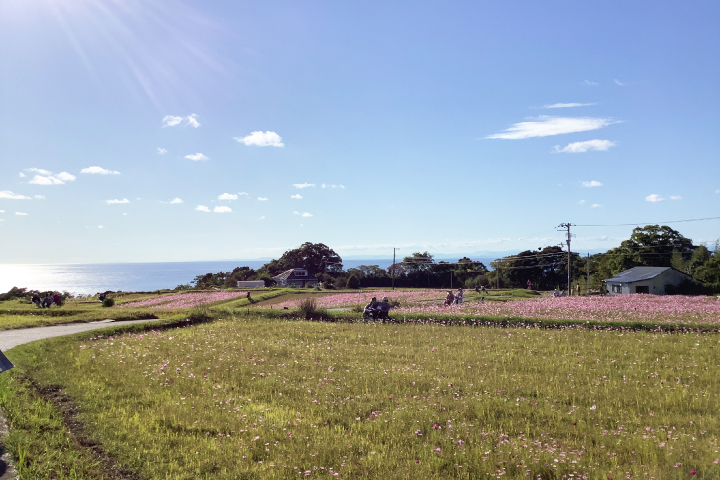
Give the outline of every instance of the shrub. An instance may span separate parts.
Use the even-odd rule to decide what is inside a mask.
[[[298,313],[306,319],[316,319],[321,318],[326,315],[326,310],[317,308],[317,303],[315,298],[309,297],[301,300],[298,306]]]
[[[360,282],[356,275],[352,274],[348,279],[347,281],[346,288],[352,289],[356,289],[360,288]]]
[[[189,319],[195,321],[204,321],[208,320],[212,318],[211,314],[210,309],[206,304],[203,304],[192,307],[189,312]]]
[[[114,298],[108,297],[107,297],[103,300],[102,305],[104,307],[112,307],[115,305],[115,301]]]

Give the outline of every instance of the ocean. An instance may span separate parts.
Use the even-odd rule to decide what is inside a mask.
[[[92,264],[52,264],[40,265],[0,264],[0,292],[6,292],[13,287],[41,290],[66,291],[76,294],[92,294],[105,291],[150,291],[173,288],[181,284],[188,284],[198,275],[211,272],[230,271],[237,267],[246,266],[256,270],[268,262],[263,260],[234,261],[181,262]],[[392,259],[354,259],[343,261],[344,269],[365,265],[376,265],[387,269],[392,263]]]

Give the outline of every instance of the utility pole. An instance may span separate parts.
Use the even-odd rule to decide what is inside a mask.
[[[587,289],[587,294],[589,297],[590,293],[590,274],[589,255],[589,251],[587,254],[587,261],[586,259],[587,267],[587,279],[586,283]]]
[[[393,255],[392,274],[392,289],[394,292],[395,269],[396,249],[394,246],[393,251]]]
[[[568,296],[572,296],[571,279],[571,234],[570,230],[571,226],[576,226],[573,224],[567,223],[563,223],[556,228],[566,229],[567,233],[567,239],[566,241],[568,249],[568,280],[567,284],[568,292]]]

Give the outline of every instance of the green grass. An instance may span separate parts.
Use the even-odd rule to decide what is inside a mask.
[[[111,337],[87,334],[16,347],[7,354],[19,367],[16,375],[31,377],[38,387],[58,386],[77,403],[80,423],[122,466],[147,478],[181,479],[296,478],[303,472],[325,476],[330,471],[353,477],[388,478],[476,478],[489,477],[576,478],[688,478],[694,469],[698,478],[718,478],[719,421],[716,403],[720,390],[716,376],[720,344],[716,335],[589,331],[572,329],[445,327],[433,325],[384,325],[283,321],[243,316],[188,328],[142,332],[141,325],[132,325],[134,333]],[[30,419],[20,404],[7,401],[17,386],[6,382],[0,386],[0,402],[14,430],[52,416],[52,410]],[[25,451],[25,479],[41,478],[60,457]],[[41,441],[43,429],[26,426],[20,430]]]

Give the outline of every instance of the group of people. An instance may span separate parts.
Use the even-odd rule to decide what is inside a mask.
[[[47,292],[44,298],[41,300],[38,294],[33,294],[31,301],[39,308],[50,308],[51,305],[56,304],[61,307],[62,303],[62,299],[60,295],[56,292],[55,293]]]
[[[388,297],[383,297],[382,301],[380,302],[377,301],[376,297],[372,297],[370,303],[365,306],[363,312],[363,317],[369,317],[373,319],[383,318],[387,318],[387,317],[392,306],[390,305]]]
[[[445,305],[462,304],[464,296],[463,289],[460,287],[455,295],[452,290],[448,290],[447,293],[444,304]]]

